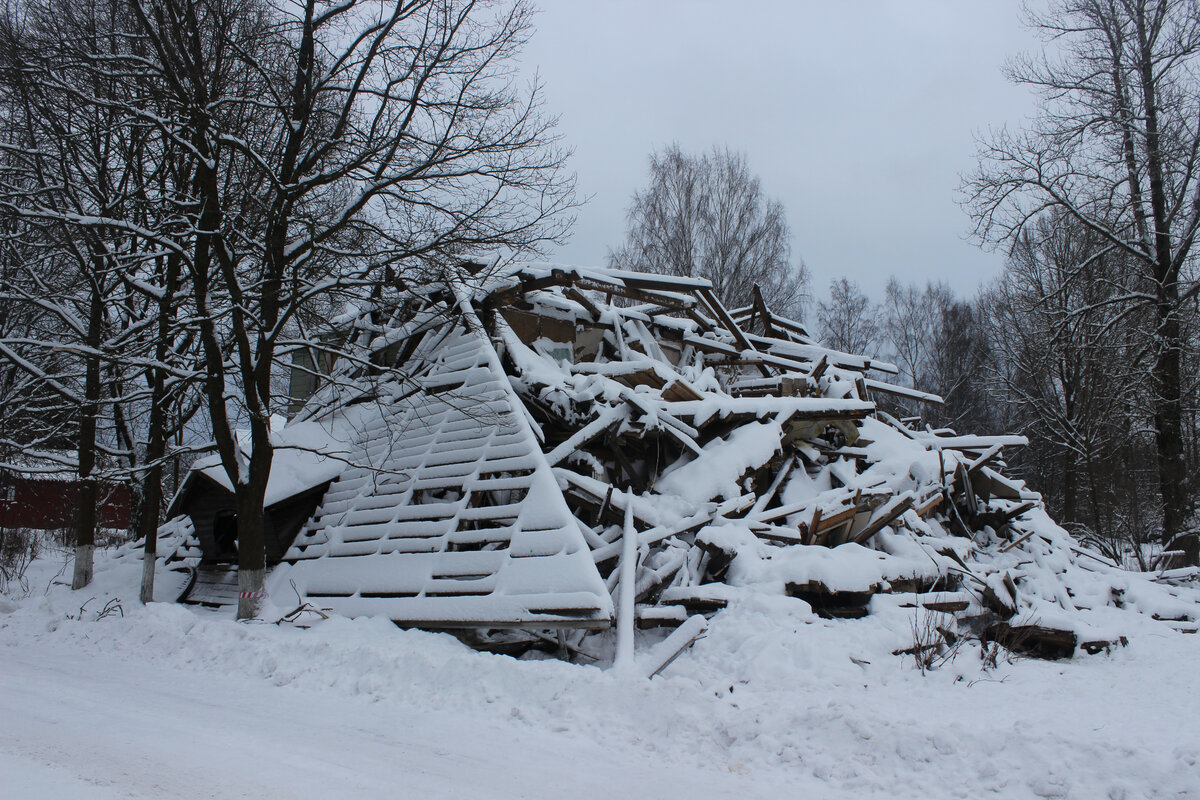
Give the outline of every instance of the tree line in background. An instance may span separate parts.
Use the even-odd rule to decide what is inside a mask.
[[[875,397],[881,408],[918,426],[947,427],[960,433],[1017,432],[1029,438],[1029,447],[1006,449],[1010,470],[1043,494],[1052,516],[1078,537],[1134,569],[1156,568],[1155,556],[1167,548],[1183,552],[1195,519],[1173,534],[1165,534],[1157,482],[1153,387],[1138,340],[1146,334],[1137,318],[1112,318],[1095,299],[1107,290],[1063,279],[1070,274],[1072,235],[1044,222],[1015,249],[1002,274],[972,297],[957,297],[944,283],[911,284],[890,278],[877,304],[852,280],[834,280],[827,298],[817,301],[811,330],[828,346],[887,359],[900,369],[899,383],[944,397],[944,405]],[[1195,402],[1186,403],[1182,426],[1186,497],[1193,502],[1200,490],[1200,425]],[[1189,314],[1184,379],[1192,399],[1200,376],[1200,314]]]

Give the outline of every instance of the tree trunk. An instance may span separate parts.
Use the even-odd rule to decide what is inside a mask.
[[[1179,322],[1173,311],[1174,303],[1159,303],[1159,334],[1160,350],[1153,369],[1155,397],[1155,435],[1157,450],[1157,467],[1162,504],[1163,544],[1172,544],[1185,552],[1184,560],[1187,565],[1200,565],[1200,538],[1194,535],[1182,537],[1177,543],[1176,538],[1182,531],[1187,520],[1188,500],[1185,485],[1186,472],[1183,457],[1182,432],[1181,366],[1182,348]],[[1159,289],[1162,294],[1171,293],[1172,285]]]
[[[138,534],[144,538],[143,569],[140,597],[142,603],[152,603],[157,552],[157,532],[162,498],[163,458],[166,452],[167,434],[167,400],[165,388],[165,370],[160,366],[152,369],[151,377],[151,404],[146,459],[148,467],[144,478]],[[180,260],[176,254],[167,256],[164,291],[158,305],[156,360],[161,366],[167,358],[173,317],[172,308],[179,278]]]
[[[265,517],[262,498],[264,492],[252,492],[249,487],[239,486],[238,509],[238,574],[239,596],[237,619],[257,619],[266,596],[264,588],[265,578]],[[257,494],[257,498],[252,498],[251,494]]]
[[[265,499],[273,458],[273,448],[270,440],[269,417],[265,415],[252,416],[250,423],[252,446],[249,462],[245,465],[247,482],[237,484],[239,604],[237,619],[250,619],[258,617],[266,596],[264,588],[265,572]],[[248,395],[260,387],[252,386]]]
[[[92,582],[97,503],[97,486],[94,472],[95,460],[97,419],[101,389],[99,356],[88,354],[85,358],[85,397],[81,412],[78,449],[78,468],[80,483],[76,521],[76,543],[72,589],[78,590],[87,586]],[[103,307],[98,285],[94,282],[91,289],[87,344],[92,349],[98,348],[100,343]],[[92,281],[99,281],[98,276],[94,276]]]
[[[1156,289],[1157,355],[1153,368],[1154,408],[1158,474],[1163,512],[1163,538],[1169,542],[1181,531],[1187,515],[1187,504],[1182,443],[1181,363],[1183,344],[1177,311],[1179,267],[1187,252],[1175,253],[1172,246],[1171,224],[1159,127],[1159,95],[1150,27],[1143,8],[1139,8],[1135,20],[1139,50],[1138,71],[1141,81],[1145,136],[1146,163],[1153,223],[1153,274]],[[1198,564],[1194,537],[1185,561],[1190,564]]]
[[[161,451],[157,457],[151,456],[155,434],[152,428],[151,435],[151,444],[148,448],[148,456],[149,466],[143,480],[142,491],[142,502],[140,503],[137,535],[144,538],[143,561],[143,571],[139,599],[144,604],[153,601],[154,582],[157,553],[158,524],[161,499],[162,466],[160,461],[150,460],[154,458],[161,458]]]
[[[1062,522],[1075,522],[1077,514],[1077,476],[1076,453],[1070,446],[1062,448],[1062,487],[1063,495]]]

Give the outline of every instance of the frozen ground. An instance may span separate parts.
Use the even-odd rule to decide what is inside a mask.
[[[1021,660],[984,671],[977,646],[965,646],[953,661],[924,676],[891,650],[911,644],[911,610],[880,606],[865,620],[832,622],[815,619],[800,600],[748,596],[715,619],[707,637],[654,681],[625,678],[594,668],[477,654],[447,637],[399,630],[386,621],[333,619],[306,631],[269,625],[242,625],[208,612],[163,603],[141,608],[135,600],[140,563],[98,555],[96,585],[81,594],[49,583],[59,565],[49,560],[33,565],[29,596],[0,598],[0,798],[520,798],[1015,797],[1122,798],[1200,797],[1200,637],[1181,635],[1142,617],[1131,618],[1128,649],[1056,663]],[[125,613],[96,618],[110,597],[119,597]],[[163,576],[161,595],[174,590]]]

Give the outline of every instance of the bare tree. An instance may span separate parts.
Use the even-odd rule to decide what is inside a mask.
[[[995,134],[982,144],[979,171],[963,187],[980,236],[989,241],[1016,242],[1027,225],[1047,209],[1057,209],[1101,238],[1107,250],[1121,255],[1128,267],[1120,293],[1108,302],[1114,316],[1146,309],[1146,354],[1152,386],[1153,421],[1164,541],[1184,533],[1190,509],[1183,452],[1184,320],[1188,303],[1200,289],[1191,270],[1193,247],[1200,224],[1200,86],[1196,78],[1200,48],[1200,14],[1189,0],[1060,0],[1043,15],[1031,15],[1031,25],[1059,47],[1057,55],[1022,59],[1011,64],[1011,78],[1041,94],[1041,113],[1026,132]],[[1194,534],[1181,541],[1192,564],[1200,560],[1200,544]]]
[[[890,349],[889,353],[901,370],[901,377],[907,380],[910,386],[916,387],[930,357],[937,320],[937,306],[934,286],[929,283],[923,292],[916,284],[903,284],[893,275],[886,284],[882,332]]]
[[[831,281],[828,301],[817,301],[817,318],[822,341],[827,346],[840,351],[871,356],[876,355],[879,336],[878,309],[860,289],[856,283],[844,278]]]
[[[1009,408],[1012,424],[1031,438],[1028,452],[1019,456],[1036,475],[1059,519],[1119,560],[1129,556],[1145,568],[1146,527],[1129,521],[1150,518],[1158,509],[1138,487],[1153,475],[1142,468],[1152,463],[1154,447],[1147,382],[1138,379],[1139,321],[1109,314],[1108,302],[1122,293],[1123,254],[1109,250],[1102,237],[1060,212],[1050,211],[1025,230],[1011,253],[1003,275],[984,297],[994,358],[988,363],[998,396]]]
[[[880,337],[885,347],[884,355],[896,363],[904,380],[912,387],[937,394],[945,400],[941,405],[907,401],[899,398],[880,398],[902,415],[919,417],[925,423],[976,430],[987,429],[993,424],[988,408],[983,368],[987,358],[987,340],[977,307],[970,302],[957,299],[946,284],[929,282],[922,288],[915,284],[902,284],[894,275],[887,284],[881,315]]]
[[[684,154],[676,144],[650,156],[650,184],[646,190],[635,193],[627,215],[628,228],[624,245],[608,254],[611,266],[651,272],[706,278],[712,282],[717,296],[731,307],[751,304],[753,287],[758,284],[767,303],[781,313],[798,317],[806,297],[807,273],[803,263],[793,264],[790,231],[782,203],[763,194],[759,179],[750,172],[745,156],[720,147],[700,156]]]
[[[83,431],[96,403],[112,409],[115,439],[145,479],[146,504],[157,504],[169,430],[162,423],[167,408],[181,407],[180,388],[200,377],[216,450],[236,492],[241,617],[255,616],[262,601],[265,561],[263,504],[273,456],[269,419],[282,405],[275,389],[282,359],[299,347],[337,348],[329,318],[346,301],[368,302],[379,282],[437,270],[480,252],[529,253],[564,234],[574,205],[573,180],[564,170],[566,154],[538,103],[538,87],[518,84],[512,61],[531,31],[529,4],[434,0],[267,3],[262,0],[39,0],[22,5],[16,18],[38,20],[48,56],[40,59],[28,32],[13,25],[10,41],[23,50],[12,74],[51,105],[27,116],[41,126],[23,140],[7,137],[7,151],[26,168],[7,175],[5,199],[16,218],[60,229],[63,245],[93,256],[91,275],[105,276],[103,309],[121,321],[102,342],[79,350],[94,369],[79,377]],[[66,164],[79,195],[62,193],[62,175],[43,166]],[[131,375],[139,380],[137,414],[127,413]],[[121,144],[88,161],[86,142]],[[55,138],[53,128],[66,120],[79,135]],[[61,151],[60,140],[78,148],[72,159],[47,157]],[[81,23],[56,36],[55,18]],[[234,433],[248,426],[248,444]],[[194,342],[199,363],[187,361]]]
[[[336,298],[364,297],[386,274],[434,268],[487,248],[529,253],[564,233],[573,203],[573,182],[564,172],[566,153],[558,147],[552,120],[540,115],[536,87],[524,92],[516,84],[512,61],[531,31],[531,8],[524,2],[494,5],[452,0],[353,1],[330,6],[313,0],[276,6],[245,0],[147,0],[133,4],[141,32],[147,37],[187,144],[197,155],[191,186],[192,206],[182,209],[192,221],[189,271],[206,371],[205,391],[217,451],[236,491],[241,618],[256,616],[261,600],[265,565],[263,504],[273,456],[269,420],[279,404],[271,381],[279,356],[308,343],[290,338],[300,316],[335,305]],[[240,419],[250,426],[249,452],[240,447],[232,429]]]
[[[940,406],[923,405],[920,411],[925,421],[936,425],[971,431],[1004,430],[1006,425],[994,413],[992,399],[989,395],[987,367],[992,354],[979,298],[968,301],[954,298],[948,291],[935,293],[936,312],[929,354],[919,387],[943,397],[944,403]]]
[[[119,409],[125,400],[123,369],[111,370],[106,382],[105,366],[113,366],[112,353],[129,348],[113,325],[121,318],[114,300],[124,271],[142,249],[141,238],[113,224],[112,219],[126,216],[141,163],[137,152],[139,137],[122,128],[119,106],[137,92],[119,86],[109,71],[84,70],[73,47],[80,42],[112,44],[112,4],[63,3],[49,7],[23,6],[7,9],[1,32],[4,122],[0,147],[6,166],[0,184],[0,205],[9,221],[9,244],[21,248],[25,257],[17,270],[21,277],[0,287],[4,301],[34,307],[52,320],[45,338],[0,343],[0,355],[52,390],[75,412],[76,467],[80,483],[73,588],[82,588],[91,582],[100,471],[118,455],[112,424],[120,415],[110,416],[107,432],[102,429],[106,408]],[[61,371],[47,372],[45,358],[23,359],[17,349],[51,351],[63,347],[75,357]],[[75,103],[78,96],[104,99],[81,108]],[[105,402],[106,387],[113,405]]]

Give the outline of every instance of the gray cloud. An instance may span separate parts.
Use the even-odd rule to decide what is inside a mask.
[[[673,140],[692,151],[723,144],[746,152],[766,191],[784,202],[793,231],[795,252],[807,262],[822,294],[830,279],[844,275],[861,283],[877,300],[890,273],[917,280],[944,279],[959,293],[969,293],[1000,270],[1002,255],[982,252],[967,237],[971,223],[956,202],[959,175],[973,166],[975,131],[1020,122],[1033,108],[1027,91],[1008,85],[999,71],[1006,58],[1039,45],[1020,25],[1017,3],[1000,0],[853,2],[666,2],[543,0],[536,34],[525,54],[526,67],[541,73],[548,110],[561,115],[561,132],[574,150],[581,194],[593,197],[580,213],[573,240],[552,257],[575,264],[599,264],[624,233],[624,212],[633,191],[645,184],[647,153]]]

